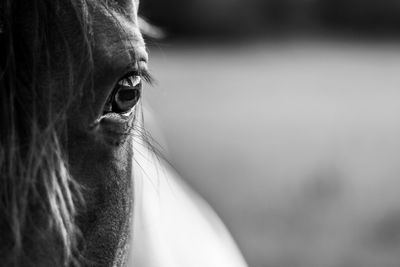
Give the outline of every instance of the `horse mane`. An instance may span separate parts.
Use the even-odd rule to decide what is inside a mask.
[[[38,261],[46,258],[50,266],[78,266],[80,233],[75,221],[78,208],[82,203],[81,188],[71,176],[68,169],[67,146],[67,113],[72,103],[82,96],[84,87],[91,85],[93,64],[91,45],[91,21],[88,0],[3,0],[0,7],[0,175],[0,261],[6,266],[35,266]],[[74,20],[67,23],[63,20],[67,14],[73,16]]]

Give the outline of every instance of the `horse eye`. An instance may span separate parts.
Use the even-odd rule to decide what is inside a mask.
[[[110,113],[110,112],[119,113],[123,114],[129,112],[136,105],[140,98],[142,86],[141,77],[136,75],[131,74],[128,76],[126,76],[119,81],[115,87],[112,93],[109,97],[103,111],[103,114]]]

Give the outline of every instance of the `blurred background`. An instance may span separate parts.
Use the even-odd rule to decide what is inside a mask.
[[[149,21],[163,29],[166,37],[162,40],[147,40],[151,57],[151,69],[158,83],[146,91],[146,99],[157,122],[149,127],[165,149],[165,153],[176,169],[217,211],[229,228],[251,267],[400,267],[400,104],[400,1],[391,0],[143,0],[141,4],[142,14]]]

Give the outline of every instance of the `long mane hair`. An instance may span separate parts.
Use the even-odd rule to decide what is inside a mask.
[[[79,231],[74,219],[81,199],[79,186],[70,175],[66,150],[67,140],[66,131],[68,126],[67,117],[71,104],[82,96],[84,86],[91,86],[93,63],[91,44],[91,21],[88,0],[3,0],[0,5],[0,169],[0,261],[6,266],[35,266],[35,262],[47,257],[48,265],[57,266],[78,265],[78,257]],[[66,16],[72,16],[73,20],[66,20]]]

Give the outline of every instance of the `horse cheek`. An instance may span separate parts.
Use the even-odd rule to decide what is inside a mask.
[[[78,224],[82,232],[85,242],[86,250],[84,253],[85,257],[97,264],[104,266],[122,266],[125,264],[129,245],[133,205],[132,157],[133,155],[131,141],[128,139],[116,146],[107,145],[103,142],[97,142],[95,138],[86,135],[86,138],[75,138],[75,142],[70,148],[71,167],[72,173],[76,180],[82,185],[85,204],[78,217]]]

